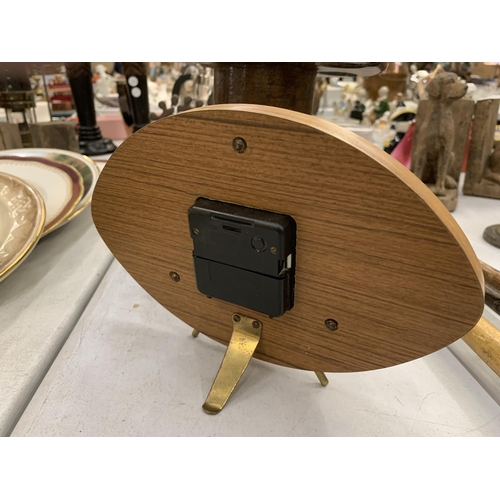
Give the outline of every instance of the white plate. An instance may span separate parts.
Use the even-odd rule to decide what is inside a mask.
[[[45,209],[43,200],[40,194],[23,180],[11,175],[0,173],[0,281],[6,278],[27,257],[38,241],[43,231],[45,223]]]
[[[33,156],[34,150],[27,150],[31,154],[24,157],[13,155],[12,150],[0,152],[0,171],[16,176],[24,180],[34,187],[41,195],[44,201],[46,210],[46,219],[44,235],[65,222],[76,208],[83,197],[84,191],[83,178],[74,167],[49,160],[45,158]]]
[[[83,208],[87,207],[90,203],[93,192],[102,168],[90,158],[84,155],[70,151],[58,149],[42,148],[25,148],[23,149],[16,149],[0,151],[0,156],[6,154],[25,157],[30,156],[34,156],[46,158],[52,161],[67,164],[77,169],[80,174],[83,178],[84,184],[84,194],[81,200],[75,209],[76,212]]]

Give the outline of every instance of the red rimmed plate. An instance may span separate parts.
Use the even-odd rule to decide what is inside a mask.
[[[84,194],[84,186],[83,179],[77,170],[69,165],[34,156],[30,157],[6,156],[1,155],[0,160],[0,171],[19,177],[34,187],[41,195],[44,201],[46,209],[46,222],[43,235],[47,234],[65,222],[72,213]]]

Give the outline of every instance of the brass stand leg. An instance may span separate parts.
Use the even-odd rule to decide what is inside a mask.
[[[225,405],[249,363],[261,338],[262,328],[262,324],[257,320],[240,315],[234,313],[233,318],[233,331],[232,336],[223,360],[211,389],[203,406],[203,410],[209,414],[216,414],[220,412]]]
[[[197,338],[200,332],[196,330],[193,330],[192,332],[192,336],[195,338]]]
[[[329,381],[324,372],[319,371],[315,371],[315,373],[320,382],[322,386],[327,386],[329,382]]]

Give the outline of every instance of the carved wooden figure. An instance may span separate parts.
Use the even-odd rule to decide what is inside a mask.
[[[457,164],[461,164],[472,113],[471,101],[464,101],[457,103],[455,113],[452,104],[466,95],[467,87],[464,83],[460,82],[454,73],[440,73],[425,87],[430,99],[422,102],[418,113],[415,134],[415,141],[412,148],[412,170],[440,199],[449,211],[453,211],[457,204],[458,180],[460,169],[455,168]]]
[[[500,99],[485,99],[477,102],[475,106],[475,113],[474,122],[469,150],[466,175],[463,191],[464,195],[473,195],[500,199],[500,145],[494,143],[494,136],[499,107],[500,103]]]

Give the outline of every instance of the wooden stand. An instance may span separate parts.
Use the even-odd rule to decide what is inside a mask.
[[[237,314],[232,315],[233,327],[233,332],[221,365],[209,393],[203,406],[203,410],[209,414],[218,414],[224,407],[246,369],[259,343],[262,332],[262,323],[256,319]],[[314,371],[317,377],[323,387],[327,386],[329,382],[324,372]],[[199,335],[199,331],[193,329],[192,336],[196,339]]]

